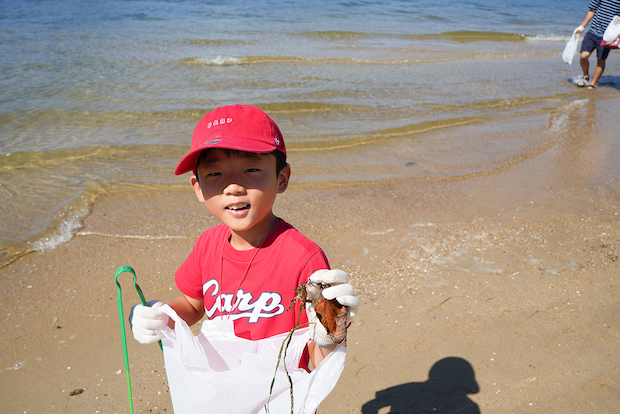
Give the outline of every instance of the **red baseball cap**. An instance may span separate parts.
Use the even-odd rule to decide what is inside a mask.
[[[198,123],[194,130],[191,145],[191,151],[182,158],[175,170],[175,174],[179,175],[194,170],[201,152],[209,148],[216,148],[236,150],[255,153],[267,153],[277,150],[282,152],[286,158],[285,144],[280,130],[274,121],[263,111],[253,106],[247,105],[221,106],[204,116]]]

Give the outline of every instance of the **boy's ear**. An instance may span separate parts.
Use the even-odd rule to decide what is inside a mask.
[[[190,180],[192,186],[196,194],[197,198],[200,203],[204,203],[205,201],[203,193],[198,180],[195,175],[192,175],[191,179]]]
[[[291,170],[290,165],[287,164],[278,175],[278,193],[282,193],[287,189],[291,173]]]

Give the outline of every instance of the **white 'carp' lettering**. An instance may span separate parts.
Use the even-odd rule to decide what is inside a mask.
[[[256,323],[262,318],[271,318],[283,313],[285,308],[282,304],[282,298],[280,294],[276,292],[262,292],[258,299],[254,300],[253,296],[250,292],[246,293],[241,289],[238,290],[234,307],[232,302],[235,295],[231,294],[219,294],[219,283],[213,279],[203,284],[203,293],[205,297],[210,290],[209,296],[216,298],[210,310],[205,307],[206,315],[210,320],[218,310],[222,313],[221,308],[223,301],[223,313],[230,313],[233,320],[244,318],[248,318],[248,323]]]

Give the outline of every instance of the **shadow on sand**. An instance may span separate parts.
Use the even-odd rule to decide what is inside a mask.
[[[428,380],[424,382],[413,382],[399,385],[376,392],[376,398],[363,405],[362,414],[376,414],[380,413],[401,414],[435,413],[448,414],[480,414],[480,410],[477,404],[468,398],[468,394],[475,394],[479,392],[479,387],[476,381],[473,368],[466,360],[456,357],[449,357],[436,362],[430,370]],[[390,406],[389,411],[383,409]]]

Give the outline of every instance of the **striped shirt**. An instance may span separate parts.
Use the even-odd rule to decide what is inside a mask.
[[[597,35],[602,37],[613,17],[620,14],[620,0],[592,0],[589,6],[589,10],[595,12],[595,14],[591,22],[590,31]]]

